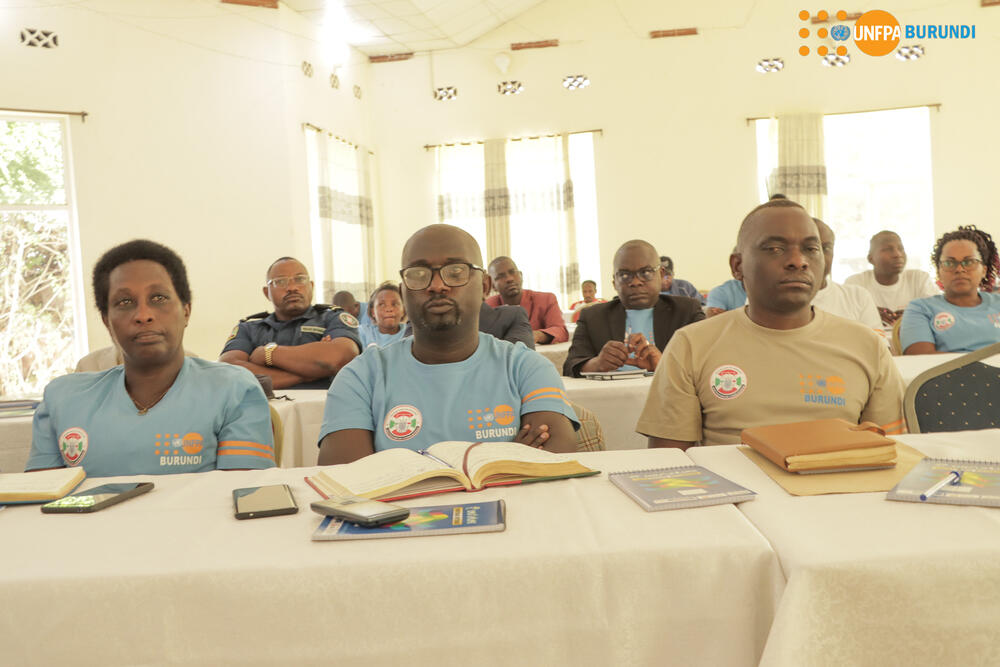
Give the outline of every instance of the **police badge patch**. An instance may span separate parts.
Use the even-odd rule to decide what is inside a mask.
[[[359,322],[355,317],[350,314],[346,312],[342,312],[338,315],[341,322],[350,327],[355,328],[359,327]]]
[[[226,342],[228,342],[234,339],[237,335],[239,327],[238,323],[233,329]]]
[[[85,430],[79,427],[72,427],[67,429],[59,436],[58,445],[61,456],[68,467],[73,467],[78,465],[84,458],[88,450],[89,438]]]

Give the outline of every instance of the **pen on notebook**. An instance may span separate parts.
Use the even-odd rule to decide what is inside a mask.
[[[953,470],[945,477],[933,485],[926,491],[920,495],[920,500],[924,502],[947,485],[958,485],[960,482],[962,473],[958,471]]]
[[[450,464],[443,460],[431,454],[427,450],[421,449],[423,450],[417,450],[418,453],[427,457],[449,468],[454,468]]]

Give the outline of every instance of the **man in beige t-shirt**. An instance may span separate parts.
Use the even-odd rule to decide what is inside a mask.
[[[825,265],[817,226],[800,205],[787,200],[773,200],[754,209],[742,222],[736,251],[729,257],[734,277],[743,281],[748,297],[748,306],[678,329],[664,351],[636,430],[649,437],[651,447],[686,447],[696,443],[708,445],[739,443],[741,430],[748,427],[838,417],[854,423],[873,420],[890,434],[902,432],[902,380],[880,335],[860,324],[811,308],[811,301],[822,283]]]

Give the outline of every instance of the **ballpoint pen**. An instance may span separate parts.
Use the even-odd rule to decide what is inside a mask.
[[[952,470],[948,475],[933,485],[926,491],[920,495],[920,500],[924,502],[947,485],[958,485],[961,480],[962,473],[959,471]]]

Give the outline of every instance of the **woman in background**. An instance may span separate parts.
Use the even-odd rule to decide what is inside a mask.
[[[370,330],[362,330],[362,342],[364,346],[375,345],[382,347],[403,338],[405,331],[403,323],[405,314],[399,286],[392,282],[386,282],[379,286],[373,293],[369,302],[368,313],[377,326]]]
[[[932,257],[944,294],[912,300],[904,312],[900,329],[900,340],[904,354],[926,354],[938,352],[970,352],[1000,341],[1000,295],[988,291],[993,284],[1000,268],[996,245],[989,234],[970,225],[945,234],[936,241]]]

